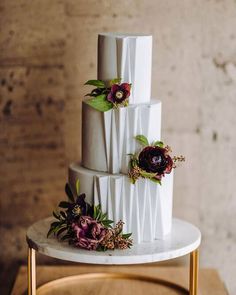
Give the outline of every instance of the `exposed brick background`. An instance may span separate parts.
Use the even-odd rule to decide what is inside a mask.
[[[70,162],[80,160],[80,134],[81,100],[86,90],[83,85],[86,80],[96,77],[96,52],[97,34],[102,31],[144,32],[153,34],[154,39],[153,56],[153,75],[152,94],[163,101],[163,116],[162,121],[163,139],[169,142],[175,152],[185,154],[187,161],[176,173],[175,182],[174,209],[175,215],[195,223],[202,229],[203,239],[201,251],[201,264],[218,268],[232,294],[236,293],[235,275],[236,271],[235,221],[236,203],[235,195],[236,187],[236,159],[236,139],[235,135],[236,117],[236,2],[232,0],[209,0],[189,1],[153,0],[149,1],[133,0],[124,1],[66,0],[36,0],[32,1],[20,0],[0,0],[0,194],[1,252],[0,261],[4,285],[3,294],[9,289],[18,263],[26,261],[25,230],[32,222],[49,215],[56,204],[63,196],[64,185],[67,175],[67,167]]]

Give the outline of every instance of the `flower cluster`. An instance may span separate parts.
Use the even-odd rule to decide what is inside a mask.
[[[61,240],[68,240],[69,244],[71,244],[82,249],[103,251],[117,249],[126,249],[132,247],[132,241],[130,238],[131,234],[123,234],[123,222],[120,221],[112,228],[113,221],[108,219],[107,214],[102,212],[100,206],[92,206],[85,201],[85,194],[79,194],[79,181],[77,181],[76,189],[78,194],[75,197],[68,183],[65,188],[69,201],[63,201],[59,203],[59,207],[64,209],[58,212],[53,212],[53,216],[57,219],[52,223],[48,232],[48,236],[53,234]]]
[[[135,154],[130,154],[129,172],[128,174],[130,179],[132,183],[136,182],[138,178],[147,178],[157,183],[161,184],[162,177],[171,172],[173,168],[176,168],[176,161],[183,161],[186,159],[182,156],[176,156],[172,158],[170,155],[172,149],[168,146],[164,146],[163,142],[159,141],[156,141],[150,144],[145,136],[141,135],[137,135],[136,140],[144,147],[139,153]]]
[[[123,224],[125,224],[121,221],[119,221],[114,228],[109,228],[106,233],[99,246],[101,250],[108,249],[116,249],[114,248],[123,249],[127,249],[131,247],[132,245],[132,241],[130,238],[131,234],[121,234],[123,230]]]
[[[72,226],[72,230],[75,234],[75,236],[73,242],[75,246],[86,249],[91,250],[96,250],[99,244],[103,239],[106,234],[106,228],[100,223],[96,220],[89,216],[80,216],[78,220],[72,223],[71,228]]]
[[[114,107],[116,108],[122,106],[127,106],[128,104],[128,99],[130,95],[131,89],[131,84],[127,83],[121,83],[121,79],[116,78],[108,82],[109,86],[103,81],[99,80],[90,80],[85,83],[85,85],[89,85],[97,87],[90,92],[86,96],[92,97],[91,98],[88,102],[91,106],[99,110],[100,111],[106,111]]]

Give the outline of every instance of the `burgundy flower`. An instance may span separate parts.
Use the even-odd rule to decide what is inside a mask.
[[[85,194],[80,194],[82,195],[79,195],[74,203],[70,203],[68,206],[67,212],[66,212],[69,219],[69,220],[73,220],[76,216],[80,214],[81,215],[85,215],[86,213],[86,209]]]
[[[115,103],[119,104],[125,101],[130,95],[131,84],[125,83],[123,83],[119,85],[117,84],[112,85],[111,90],[108,95],[107,98],[107,100],[113,103]]]
[[[173,166],[173,162],[172,158],[168,155],[168,151],[164,148],[163,148],[156,146],[148,146],[143,149],[139,155],[139,167],[147,172],[152,173],[157,173],[156,178],[160,180],[163,175],[167,173],[168,175],[171,171]]]
[[[76,237],[75,245],[78,247],[83,248],[89,250],[96,250],[96,249],[101,241],[102,241],[106,234],[107,230],[103,225],[96,220],[89,216],[81,216],[78,221],[78,222],[72,224],[72,228],[75,233]]]

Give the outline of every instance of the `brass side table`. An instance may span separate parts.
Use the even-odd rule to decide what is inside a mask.
[[[28,252],[28,295],[36,295],[36,290],[38,295],[42,295],[47,294],[48,290],[54,286],[63,283],[69,283],[81,279],[85,280],[94,279],[102,279],[106,278],[115,279],[137,280],[145,282],[160,284],[170,288],[179,290],[184,294],[197,295],[198,289],[198,270],[199,248],[201,240],[201,234],[198,228],[189,223],[179,219],[173,219],[172,232],[165,240],[156,240],[150,243],[135,244],[132,248],[124,251],[120,250],[102,252],[90,251],[76,248],[69,245],[65,242],[61,242],[53,237],[47,239],[46,235],[53,218],[52,217],[38,221],[28,229],[26,238],[29,247]],[[167,281],[143,275],[123,273],[92,273],[66,277],[53,281],[47,283],[41,286],[37,290],[36,285],[36,251],[42,254],[59,259],[81,263],[115,265],[125,265],[158,262],[176,258],[190,254],[189,279],[189,290],[177,284]]]

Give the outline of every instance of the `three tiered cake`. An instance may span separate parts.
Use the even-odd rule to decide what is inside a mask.
[[[98,35],[98,80],[103,81],[106,85],[115,78],[121,78],[121,83],[123,82],[131,84],[131,90],[129,94],[128,105],[109,109],[105,111],[101,111],[93,107],[86,98],[82,104],[82,159],[81,164],[74,163],[69,166],[69,183],[75,191],[76,180],[80,179],[80,190],[86,194],[88,202],[101,205],[102,212],[107,212],[109,218],[115,222],[124,221],[124,232],[132,232],[132,237],[135,243],[148,242],[158,239],[162,239],[171,231],[172,219],[173,177],[173,169],[161,177],[161,182],[150,180],[150,177],[142,177],[137,181],[131,181],[129,171],[130,155],[135,155],[140,149],[140,144],[136,139],[140,134],[150,142],[161,142],[161,102],[156,100],[152,101],[150,96],[151,88],[152,35],[144,35],[103,33]],[[153,155],[150,161],[158,164],[159,158]],[[150,176],[150,172],[148,169],[145,175]],[[123,94],[122,88],[117,95]]]

